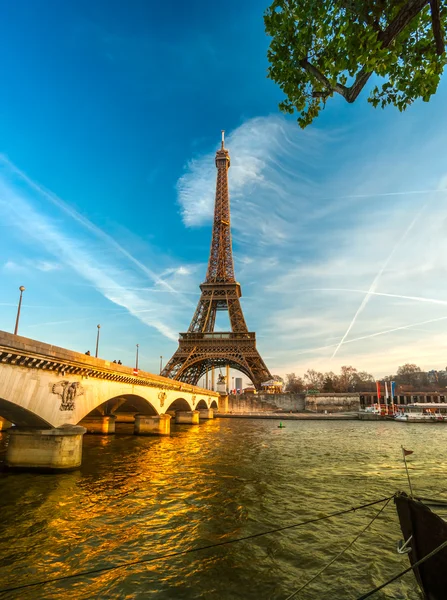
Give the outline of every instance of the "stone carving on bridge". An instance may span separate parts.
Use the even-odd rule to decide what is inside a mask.
[[[195,406],[196,400],[196,395],[193,395],[192,398],[192,402],[193,406]]]
[[[76,397],[84,394],[84,389],[79,382],[71,382],[64,380],[52,385],[52,393],[60,396],[61,400],[60,411],[73,411],[75,408],[75,403]]]
[[[160,393],[159,391],[158,397],[160,401],[160,406],[163,407],[164,405],[165,399],[166,401],[167,396],[166,392],[162,391]]]
[[[210,405],[211,401],[211,397],[208,397],[207,401],[208,403],[208,408]]]

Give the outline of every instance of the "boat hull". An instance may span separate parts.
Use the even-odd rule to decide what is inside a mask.
[[[433,417],[426,418],[420,417],[407,418],[403,417],[396,417],[393,419],[397,422],[408,423],[446,423],[447,421]]]
[[[402,532],[406,542],[412,536],[408,544],[411,549],[409,553],[409,560],[412,565],[424,557],[447,540],[447,523],[440,517],[434,513],[423,503],[410,498],[404,493],[400,493],[394,498]],[[447,587],[447,547],[414,570],[415,576],[427,600],[445,600]]]

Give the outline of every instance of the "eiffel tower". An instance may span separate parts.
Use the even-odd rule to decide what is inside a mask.
[[[161,373],[164,376],[196,385],[202,376],[215,368],[233,368],[245,374],[252,382],[256,389],[260,389],[261,383],[273,378],[256,348],[256,334],[248,331],[240,303],[241,291],[240,284],[235,280],[230,223],[230,206],[228,186],[228,170],[230,166],[230,154],[224,146],[224,134],[222,130],[222,142],[215,159],[217,174],[214,219],[211,247],[206,279],[200,286],[201,296],[187,333],[180,333],[178,348]],[[217,311],[227,311],[229,316],[231,332],[214,332]]]

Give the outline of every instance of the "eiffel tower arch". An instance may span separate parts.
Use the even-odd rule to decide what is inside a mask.
[[[214,368],[230,367],[244,373],[253,383],[256,389],[260,389],[262,383],[272,378],[256,347],[256,333],[248,331],[240,302],[241,288],[235,278],[234,269],[230,221],[230,206],[228,186],[228,170],[230,166],[230,154],[224,146],[224,132],[222,132],[221,148],[217,151],[215,160],[217,172],[214,219],[210,254],[205,282],[200,285],[201,296],[187,333],[179,334],[179,347],[163,369],[161,375],[196,385],[202,376]],[[214,332],[217,311],[227,311],[231,328],[229,332]]]

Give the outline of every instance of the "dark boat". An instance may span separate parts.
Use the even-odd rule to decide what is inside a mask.
[[[424,503],[411,498],[401,491],[394,498],[404,540],[398,551],[402,553],[408,553],[411,565],[416,563],[447,540],[447,523]],[[426,600],[447,600],[447,548],[444,548],[413,571]],[[444,502],[429,501],[434,504],[446,507]]]

